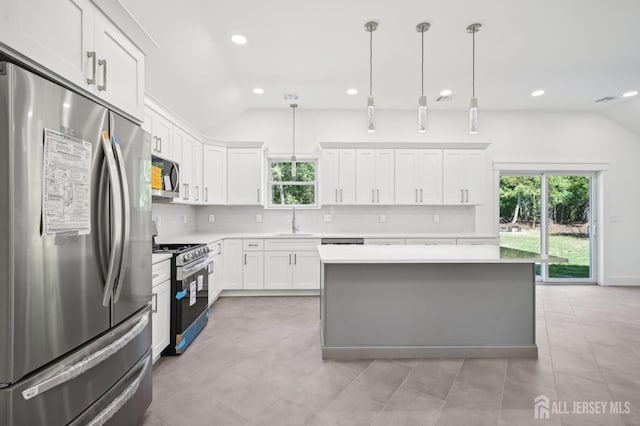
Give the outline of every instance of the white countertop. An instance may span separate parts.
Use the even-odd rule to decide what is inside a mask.
[[[541,254],[490,245],[363,245],[323,245],[318,247],[321,262],[326,263],[426,263],[565,263],[567,259],[539,255]]]
[[[171,258],[172,256],[172,254],[168,253],[153,253],[152,256],[152,264],[155,264]]]
[[[267,238],[271,239],[286,238],[316,239],[327,238],[363,238],[367,239],[378,238],[390,238],[416,239],[423,238],[427,239],[434,238],[438,239],[455,238],[498,238],[499,235],[466,233],[456,234],[431,234],[409,233],[317,233],[309,234],[302,232],[296,234],[286,233],[260,233],[255,232],[251,233],[199,233],[182,235],[174,238],[164,239],[160,236],[158,239],[161,244],[172,244],[203,243],[207,244],[227,238],[246,239],[256,238],[260,239]]]

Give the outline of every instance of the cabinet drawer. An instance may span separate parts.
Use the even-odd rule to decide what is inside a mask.
[[[263,240],[261,239],[243,239],[243,251],[262,251],[264,247]]]
[[[317,251],[317,246],[321,243],[319,239],[282,238],[284,239],[265,239],[265,250],[270,251]]]
[[[444,238],[440,239],[430,238],[418,238],[416,239],[406,239],[406,245],[434,245],[438,244],[445,245],[449,244],[450,245],[455,245],[457,240],[452,238],[450,239]]]
[[[170,280],[171,276],[171,262],[168,258],[167,260],[152,265],[152,287],[161,284],[165,281]]]

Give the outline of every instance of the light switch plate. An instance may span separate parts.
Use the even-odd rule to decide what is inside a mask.
[[[380,216],[379,214],[379,219],[380,223],[385,223],[386,221],[386,216],[385,214],[381,214]]]
[[[255,218],[256,222],[257,223],[261,223],[262,221],[262,215],[260,214],[256,214]]]
[[[332,215],[330,214],[324,214],[323,219],[325,223],[331,223],[332,221]]]
[[[439,223],[439,221],[440,219],[438,214],[434,214],[433,217],[433,223]]]
[[[215,221],[215,216],[212,214],[211,213],[208,217],[208,222],[210,223],[214,223]]]

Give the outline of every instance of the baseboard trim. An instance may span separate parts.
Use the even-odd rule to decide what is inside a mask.
[[[280,290],[270,289],[259,290],[222,290],[217,297],[228,297],[271,296],[319,296],[320,294],[320,290],[306,289],[286,289]]]
[[[604,285],[609,286],[640,286],[640,276],[609,276],[605,281]]]
[[[395,359],[418,358],[533,358],[538,359],[538,349],[536,345],[527,345],[523,346],[431,346],[409,347],[352,347],[322,346],[322,359],[342,359],[346,360],[361,359],[383,359],[388,358]]]

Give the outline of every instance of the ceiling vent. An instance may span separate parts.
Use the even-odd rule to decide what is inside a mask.
[[[296,93],[285,93],[283,96],[284,100],[289,101],[293,101],[298,100],[298,94]]]
[[[607,102],[611,101],[615,99],[615,97],[611,96],[608,96],[601,98],[595,101],[595,103],[598,103]]]

